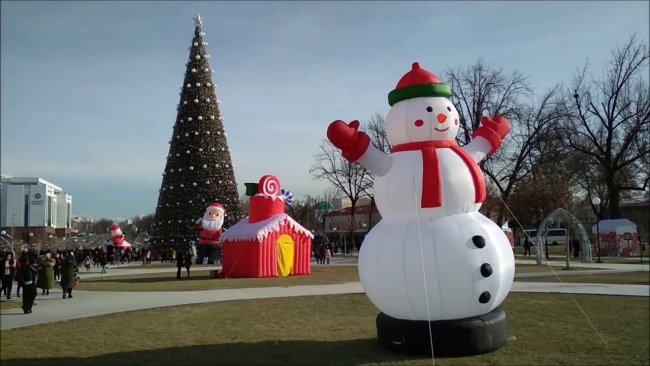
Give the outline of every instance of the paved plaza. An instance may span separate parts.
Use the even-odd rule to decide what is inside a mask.
[[[0,314],[0,329],[4,330],[46,323],[128,311],[179,305],[226,301],[299,296],[311,296],[364,293],[360,282],[338,284],[230,289],[197,291],[141,292],[73,291],[74,299],[63,300],[60,287],[50,290],[50,296],[38,295],[36,301],[38,305],[31,314],[24,314],[20,308],[2,310]],[[563,293],[638,296],[650,297],[650,285],[623,285],[590,283],[514,282],[511,292]],[[572,267],[581,269],[568,272],[559,270],[544,272],[516,274],[516,277],[527,277],[557,275],[561,277],[567,274],[590,274],[607,269],[609,273],[615,273],[637,271],[649,271],[650,266],[646,264],[573,263]],[[176,267],[143,267],[139,264],[132,264],[109,270],[108,276],[169,272],[171,277],[175,275]],[[82,279],[105,276],[99,273],[99,268],[93,268],[90,272],[80,271]],[[333,265],[346,265],[355,264],[356,260],[350,257],[339,257]],[[517,264],[533,264],[534,260],[517,260]],[[200,266],[201,270],[218,269],[218,266]]]

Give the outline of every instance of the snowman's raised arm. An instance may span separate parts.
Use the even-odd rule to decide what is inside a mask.
[[[352,162],[358,161],[363,166],[379,176],[385,175],[392,163],[392,158],[384,153],[380,151],[371,144],[369,136],[364,131],[358,131],[359,122],[355,120],[347,124],[340,119],[331,123],[328,128],[327,136],[332,144],[341,150],[343,157]]]
[[[476,161],[474,162],[478,163],[481,161],[487,156],[489,151],[490,151],[491,147],[487,140],[481,137],[477,137],[472,139],[473,140],[462,148]]]
[[[486,155],[494,153],[500,146],[502,141],[510,130],[510,125],[508,119],[503,116],[497,116],[493,117],[481,117],[481,126],[475,130],[472,136],[472,141],[464,147],[464,148],[477,163],[484,159]]]
[[[369,170],[374,174],[378,176],[382,176],[386,174],[389,170],[392,164],[392,158],[388,155],[378,149],[371,144],[370,144],[364,154],[357,160],[361,165]]]

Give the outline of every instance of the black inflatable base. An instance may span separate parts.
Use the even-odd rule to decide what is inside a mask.
[[[489,313],[479,316],[461,319],[436,321],[429,322],[423,321],[404,320],[393,318],[383,313],[379,313],[376,320],[378,339],[381,346],[391,351],[408,354],[431,356],[431,344],[430,329],[432,334],[433,344],[433,357],[452,357],[467,356],[491,352],[501,347],[507,341],[507,324],[505,312],[498,307]]]

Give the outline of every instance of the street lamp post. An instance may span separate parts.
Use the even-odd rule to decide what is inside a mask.
[[[599,227],[600,215],[601,209],[600,211],[600,206],[601,200],[597,197],[593,197],[592,202],[597,210],[597,220],[596,224],[597,228],[597,254],[598,258],[596,262],[597,263],[603,263],[601,259],[600,250],[600,232]]]

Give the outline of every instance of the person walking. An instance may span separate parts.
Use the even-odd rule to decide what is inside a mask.
[[[74,255],[71,252],[70,255],[64,259],[62,263],[61,274],[61,280],[60,284],[62,288],[63,292],[63,299],[69,298],[68,299],[72,298],[72,290],[76,283],[78,269]]]
[[[190,269],[192,262],[192,254],[190,253],[186,253],[184,257],[185,266],[187,273],[187,278],[191,277],[190,276]]]
[[[61,256],[58,252],[54,254],[54,259],[55,263],[53,267],[54,279],[55,283],[59,281],[61,276],[61,265],[62,261],[61,260]]]
[[[179,252],[180,253],[175,253],[175,257],[177,268],[177,273],[176,277],[177,279],[181,279],[181,272],[184,265],[184,256]]]
[[[15,278],[14,278],[17,283],[17,290],[16,297],[20,298],[20,292],[23,287],[23,266],[27,263],[28,259],[27,252],[23,251],[20,256],[15,265]]]
[[[326,264],[329,265],[330,263],[331,257],[332,259],[332,254],[331,250],[329,246],[326,246],[325,251],[325,256]]]
[[[35,255],[31,254],[27,257],[27,261],[22,267],[23,292],[22,307],[25,314],[28,314],[32,312],[32,307],[33,307],[37,292],[36,291],[36,277],[38,273],[38,269],[34,266],[35,260]]]
[[[45,257],[40,260],[38,276],[36,284],[38,288],[42,289],[42,295],[49,295],[49,290],[54,288],[54,270],[55,260],[51,258],[51,253],[46,253]]]
[[[101,267],[101,272],[99,273],[107,273],[107,269],[106,271],[108,261],[105,253],[101,253],[99,258],[99,262]]]
[[[530,247],[531,249],[532,244],[529,239],[530,238],[526,237],[523,247],[524,247],[524,256],[530,256],[531,254]]]
[[[90,271],[91,265],[91,261],[90,256],[86,255],[83,261],[84,266],[86,270],[86,272]]]
[[[6,295],[7,299],[11,299],[11,295],[13,282],[15,275],[16,269],[15,264],[12,253],[7,253],[0,263],[0,273],[2,276],[2,290],[0,293],[4,293]]]
[[[319,248],[320,265],[321,264],[325,264],[326,250],[326,248],[324,244],[321,244]]]
[[[580,252],[581,248],[580,247],[580,243],[577,239],[572,242],[573,252],[573,257],[575,258],[579,258],[580,256]]]

